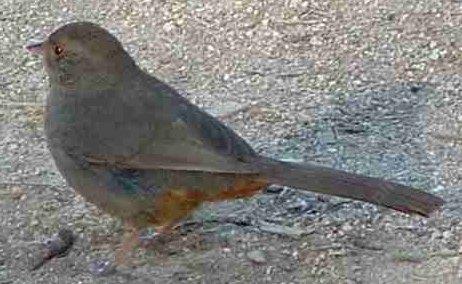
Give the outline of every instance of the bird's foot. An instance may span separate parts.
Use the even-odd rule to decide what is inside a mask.
[[[90,273],[96,276],[107,276],[115,272],[116,270],[116,266],[109,260],[95,260],[90,263],[88,267]]]
[[[132,253],[134,249],[139,243],[139,239],[138,238],[139,234],[139,230],[129,224],[125,224],[125,232],[121,246],[117,250],[115,258],[115,262],[117,266],[124,265],[130,265],[132,261]]]
[[[162,230],[158,230],[154,231],[148,230],[146,234],[139,236],[139,243],[140,247],[147,249],[152,248],[157,248],[157,249],[161,248],[167,243],[173,239],[175,234],[173,232],[169,231],[167,232]]]

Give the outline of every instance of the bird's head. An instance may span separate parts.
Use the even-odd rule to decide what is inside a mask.
[[[109,88],[111,85],[120,83],[127,69],[131,69],[135,64],[118,40],[106,30],[92,23],[86,22],[77,22],[64,25],[52,33],[42,42],[28,45],[26,49],[32,53],[42,55],[45,68],[50,78],[51,85],[60,88],[64,88],[71,89],[78,88],[79,90],[101,88]]]

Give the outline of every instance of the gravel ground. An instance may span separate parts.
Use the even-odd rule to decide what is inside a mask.
[[[265,283],[460,283],[462,276],[460,238],[462,210],[462,7],[461,1],[364,1],[247,1],[132,1],[64,1],[2,0],[0,7],[0,207],[0,283]],[[40,61],[22,49],[29,40],[42,38],[59,25],[75,20],[92,20],[114,32],[144,69],[184,91],[185,96],[219,117],[244,137],[262,154],[291,160],[312,161],[347,170],[394,180],[433,192],[444,197],[447,203],[442,211],[428,219],[404,215],[367,204],[295,191],[289,188],[273,187],[253,198],[206,205],[182,227],[177,236],[161,248],[136,251],[135,266],[100,273],[94,260],[111,260],[122,235],[121,223],[102,213],[74,193],[57,173],[47,149],[43,134],[41,108],[48,86]],[[76,236],[74,245],[67,254],[31,272],[45,240],[64,227],[70,228]]]

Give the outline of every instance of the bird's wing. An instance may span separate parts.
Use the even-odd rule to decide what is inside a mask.
[[[95,153],[90,153],[86,155],[87,162],[94,165],[102,165],[107,164],[122,168],[147,169],[161,169],[231,173],[257,173],[258,169],[251,162],[257,155],[247,143],[233,131],[216,119],[189,102],[169,86],[157,81],[151,87],[153,94],[146,96],[142,96],[140,101],[134,103],[142,104],[133,109],[151,110],[149,112],[141,111],[134,113],[137,124],[132,123],[131,127],[126,127],[125,133],[126,139],[132,140],[129,144],[136,149],[130,154],[116,149]]]
[[[258,173],[258,169],[251,164],[236,161],[205,152],[200,153],[199,151],[195,153],[189,153],[180,156],[175,154],[143,154],[129,155],[89,154],[86,155],[86,160],[89,164],[97,166],[107,166],[125,169],[136,169],[151,170],[158,169],[171,170],[198,171],[218,173],[226,173],[253,174]]]

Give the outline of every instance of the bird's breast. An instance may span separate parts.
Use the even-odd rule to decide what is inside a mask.
[[[55,147],[62,148],[67,151],[78,154],[108,154],[129,155],[137,152],[140,129],[144,127],[142,123],[137,121],[136,113],[131,106],[120,101],[114,95],[102,93],[94,96],[77,94],[59,95],[52,95],[48,101],[47,110],[45,118],[45,130],[50,146]]]

